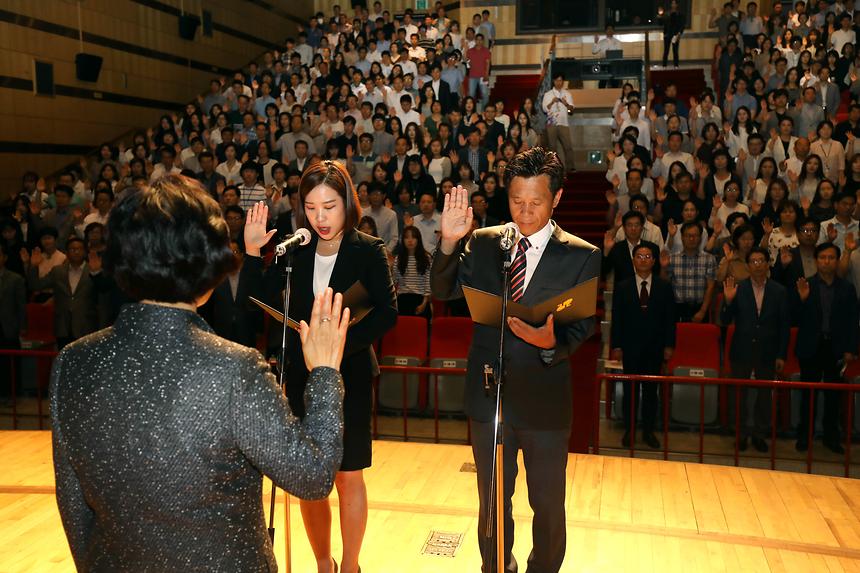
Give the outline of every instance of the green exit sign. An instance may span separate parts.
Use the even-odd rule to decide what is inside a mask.
[[[415,9],[418,10],[428,10],[429,4],[428,6],[429,0],[415,0],[416,4]]]

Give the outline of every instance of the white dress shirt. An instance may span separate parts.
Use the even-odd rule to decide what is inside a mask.
[[[531,279],[537,267],[549,241],[554,231],[554,223],[551,219],[542,229],[527,237],[530,243],[530,247],[526,252],[526,271],[523,288],[523,293],[527,290]],[[512,262],[515,257],[517,252],[517,245],[522,236],[518,231],[518,235],[517,242],[511,250],[510,258]]]
[[[567,107],[560,102],[554,102],[556,97],[572,107],[574,104],[572,96],[568,90],[557,90],[554,88],[545,93],[542,102],[542,108],[547,114],[547,125],[552,126],[569,126],[569,116]]]

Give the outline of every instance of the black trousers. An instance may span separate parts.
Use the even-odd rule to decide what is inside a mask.
[[[822,337],[819,342],[816,354],[811,358],[800,361],[800,368],[801,380],[805,382],[840,382],[840,375],[838,362],[840,358],[835,356],[832,349],[832,341],[828,338]],[[824,440],[831,443],[836,443],[840,440],[839,429],[839,392],[832,390],[816,391],[816,410],[811,421],[814,429],[817,416],[817,400],[823,394],[824,406],[824,416],[823,420]],[[807,440],[810,421],[809,417],[810,391],[802,391],[800,418],[798,429],[798,439]]]
[[[511,500],[518,471],[517,452],[522,449],[530,504],[534,514],[532,527],[533,548],[528,558],[527,573],[558,573],[564,559],[566,543],[565,494],[569,430],[534,430],[519,428],[508,423],[504,425],[504,471],[505,569],[510,573],[517,573],[517,562],[511,552],[514,540],[514,529]],[[478,541],[483,563],[482,572],[487,573],[496,572],[494,537],[485,537],[488,508],[489,485],[492,475],[494,444],[494,424],[470,420],[472,436],[472,448],[477,470],[477,482],[479,497]]]
[[[398,314],[406,316],[421,316],[429,319],[431,316],[431,304],[428,303],[423,312],[419,314],[416,312],[419,305],[423,302],[424,298],[422,295],[411,293],[405,293],[397,296]]]
[[[688,303],[678,302],[676,305],[676,322],[692,322],[693,317],[701,308],[701,303]]]
[[[671,46],[673,57],[673,63],[676,68],[679,64],[679,50],[680,38],[678,42],[672,43],[672,36],[664,34],[664,48],[662,62],[663,67],[667,66],[669,51]]]
[[[633,419],[631,423],[631,398],[633,394],[634,382],[625,382],[622,402],[625,431],[633,432],[636,426],[638,412],[641,408],[642,427],[644,432],[653,432],[658,408],[658,390],[659,384],[652,382],[639,382],[635,384],[637,388],[636,395],[636,410],[633,414]],[[647,361],[630,361],[630,365],[625,357],[624,374],[661,375],[662,355],[658,354],[654,359]]]
[[[12,396],[12,384],[18,384],[21,379],[20,357],[16,356],[0,355],[0,395],[5,396]],[[20,349],[20,343],[19,339],[7,339],[0,336],[0,349],[7,350],[16,350]],[[12,372],[12,368],[14,364],[15,375],[13,379]]]
[[[759,438],[766,439],[770,437],[771,399],[771,389],[766,387],[742,387],[739,392],[731,392],[732,401],[739,394],[740,434],[741,439],[753,436]],[[754,371],[757,380],[774,380],[775,357],[772,361],[762,361],[762,364],[738,364],[732,363],[732,377],[740,379],[750,379]],[[758,356],[758,346],[753,344],[753,355]],[[730,410],[730,416],[734,427],[734,410]],[[751,417],[749,410],[751,403],[752,407]]]

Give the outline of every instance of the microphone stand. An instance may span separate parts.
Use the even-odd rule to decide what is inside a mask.
[[[291,286],[291,251],[288,251],[282,256],[285,262],[284,273],[284,293],[282,339],[279,360],[278,382],[281,393],[285,392],[285,371],[287,359],[287,335]],[[291,546],[290,523],[290,495],[285,491],[285,549],[286,573],[291,573]],[[275,537],[274,519],[276,500],[276,484],[272,481],[269,522],[268,532],[273,545]],[[278,264],[279,257],[276,257],[274,264]]]
[[[507,309],[510,292],[510,275],[511,263],[508,250],[506,249],[502,267],[502,277],[503,281],[499,353],[495,368],[492,373],[493,383],[491,387],[495,389],[496,397],[494,425],[494,440],[493,463],[491,478],[489,484],[487,520],[485,527],[485,536],[488,541],[493,538],[493,525],[495,519],[495,541],[496,569],[497,573],[505,573],[505,531],[504,520],[505,516],[504,469],[504,450],[502,397],[505,371],[504,356]],[[489,368],[485,365],[485,375]]]

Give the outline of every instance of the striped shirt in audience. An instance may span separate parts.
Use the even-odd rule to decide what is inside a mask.
[[[430,265],[429,261],[426,271],[423,275],[418,274],[415,256],[410,256],[407,263],[406,273],[402,275],[400,273],[397,256],[394,260],[393,278],[397,288],[397,294],[417,294],[423,296],[429,296],[431,292],[430,287]]]

